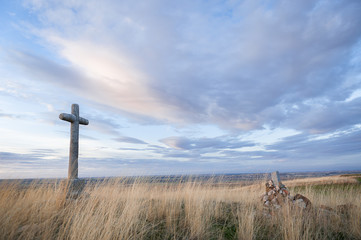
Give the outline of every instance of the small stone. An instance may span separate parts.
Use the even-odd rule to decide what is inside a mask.
[[[277,199],[278,198],[273,198],[271,201],[272,204],[276,205],[280,204],[279,203]]]
[[[289,196],[290,194],[288,190],[283,190],[282,192],[283,196]]]
[[[274,208],[279,209],[281,208],[281,206],[277,204],[274,204]]]
[[[265,184],[266,188],[266,192],[268,192],[272,190],[272,188],[273,190],[275,186],[274,185],[274,184],[272,180],[270,180]]]
[[[273,194],[268,196],[270,201],[272,201],[276,196],[277,195]]]
[[[276,192],[273,190],[272,190],[268,192],[268,195],[274,195]]]
[[[276,196],[277,199],[280,204],[283,205],[285,202],[286,204],[287,197],[282,195],[283,194],[278,193]]]

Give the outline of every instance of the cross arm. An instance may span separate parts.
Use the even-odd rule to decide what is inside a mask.
[[[88,123],[90,122],[86,119],[81,117],[79,117],[79,124],[86,125],[90,124]]]
[[[72,123],[76,121],[76,116],[72,114],[62,113],[59,115],[59,118],[62,120],[67,121]]]

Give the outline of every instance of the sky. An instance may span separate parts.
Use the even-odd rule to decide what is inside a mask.
[[[59,119],[59,113],[70,113],[72,103],[80,105],[80,116],[89,120],[89,126],[80,125],[79,159],[79,177],[95,177],[145,175],[254,173],[266,172],[329,171],[361,170],[361,0],[269,0],[177,1],[155,0],[142,1],[90,0],[18,0],[10,1],[0,0],[0,178],[67,178],[70,131],[70,123]]]

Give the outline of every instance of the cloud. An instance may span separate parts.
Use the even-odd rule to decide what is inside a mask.
[[[0,152],[0,164],[4,166],[9,165],[16,167],[16,166],[29,167],[36,167],[41,168],[54,167],[54,163],[56,165],[60,164],[63,165],[61,161],[56,157],[56,152],[50,149],[35,149],[30,153],[23,153],[23,154],[11,152]],[[64,160],[64,164],[68,163]]]
[[[261,147],[259,150],[255,150],[239,151],[231,149],[224,149],[219,152],[220,154],[224,155],[224,159],[240,159],[258,161],[287,161],[304,163],[321,162],[325,163],[333,161],[336,159],[343,158],[347,159],[351,156],[355,156],[360,155],[359,143],[361,136],[360,125],[355,125],[351,128],[348,128],[333,132],[332,134],[318,134],[310,135],[307,133],[301,133],[291,136],[283,138],[276,142],[262,146],[257,144],[254,146]],[[352,162],[356,162],[355,158]]]
[[[143,141],[136,138],[124,136],[119,137],[113,139],[115,140],[115,141],[128,143],[135,144],[147,144],[147,143]]]
[[[347,99],[355,88],[361,88],[360,79],[355,79],[361,70],[352,64],[352,59],[359,54],[361,30],[359,26],[361,5],[360,1],[280,1],[271,5],[250,1],[234,2],[226,4],[220,3],[150,1],[144,4],[129,2],[118,3],[108,0],[100,4],[95,1],[68,1],[64,2],[28,1],[28,5],[43,24],[33,29],[37,36],[46,40],[70,66],[66,66],[36,57],[23,56],[15,61],[23,65],[32,66],[30,71],[46,74],[47,80],[71,89],[88,99],[124,112],[138,119],[143,117],[176,124],[205,123],[217,124],[224,128],[246,130],[258,129],[265,125],[282,126],[294,125],[298,129],[317,132],[328,131],[355,123],[341,120],[332,110],[338,101]],[[326,119],[339,118],[340,122],[324,127],[317,121],[309,121],[305,124],[301,114],[308,112],[312,120],[316,115]],[[314,105],[304,106],[304,102],[326,98],[321,107]],[[351,110],[344,113],[350,118],[356,114]],[[348,79],[354,79],[351,85]],[[292,111],[298,106],[298,111]]]
[[[321,138],[311,139],[308,135],[304,134],[300,134],[295,136],[288,137],[284,139],[280,142],[272,145],[267,146],[267,150],[276,150],[284,154],[287,158],[292,159],[307,159],[328,158],[334,158],[340,156],[355,155],[360,154],[360,150],[359,143],[361,139],[361,131],[359,126],[355,126],[352,131],[341,131],[331,136],[325,138]]]
[[[109,135],[118,136],[119,134],[118,130],[122,128],[122,127],[116,120],[109,116],[104,114],[96,113],[87,113],[86,115],[86,119],[88,119],[91,124],[92,129],[93,129],[98,132],[104,133]]]
[[[73,67],[60,64],[48,58],[32,53],[21,51],[13,51],[7,51],[7,57],[9,61],[14,63],[21,67],[25,71],[31,73],[34,78],[39,81],[48,82],[54,85],[63,89],[70,90],[78,90],[86,88],[87,84],[87,80],[83,73],[79,71]]]
[[[290,115],[295,116],[285,121],[288,126],[292,126],[293,128],[307,131],[311,133],[321,133],[332,132],[338,129],[342,129],[343,127],[348,126],[352,127],[354,124],[358,124],[361,117],[360,104],[361,106],[361,98],[357,98],[350,101],[332,101],[334,102],[325,101],[305,103],[301,105],[299,105],[297,109],[293,109]]]
[[[0,112],[0,118],[7,118],[12,119],[19,118],[19,116],[13,114],[9,114],[3,113]]]
[[[235,157],[225,154],[225,152],[230,151],[239,152],[244,149],[248,147],[253,147],[257,144],[249,141],[243,141],[238,139],[238,138],[226,136],[213,138],[190,138],[173,136],[159,140],[159,141],[167,146],[167,147],[158,148],[154,149],[148,149],[151,151],[162,156],[162,158],[167,159],[187,161],[196,162],[214,162],[223,163],[227,162],[227,164],[233,161]],[[242,161],[246,160],[245,155],[241,154],[238,154],[237,159],[242,162]]]
[[[239,163],[241,165],[253,164],[253,170],[261,168],[268,172],[268,168],[277,169],[294,169],[300,167],[300,169],[315,169],[324,170],[327,164],[327,169],[332,169],[332,165],[338,169],[347,169],[347,166],[357,166],[357,160],[360,156],[359,145],[361,134],[360,125],[355,125],[351,128],[347,128],[335,131],[331,134],[315,134],[301,133],[287,137],[281,138],[276,142],[265,144],[254,142],[249,142],[226,138],[201,139],[190,139],[183,137],[172,137],[160,140],[169,147],[155,151],[166,159],[181,159],[185,161],[198,162],[212,162],[222,164]],[[345,166],[337,165],[339,162],[344,162]]]
[[[189,160],[192,159],[197,159],[197,161],[201,161],[201,159],[202,159],[200,154],[193,153],[177,152],[170,152],[172,153],[167,153],[163,155],[163,157],[168,158],[180,158]]]
[[[205,149],[209,149],[207,150],[213,149],[217,150],[218,149],[223,149],[227,148],[232,149],[245,147],[254,146],[254,144],[250,142],[243,142],[236,139],[222,138],[221,137],[217,138],[205,138],[193,139],[189,139],[185,137],[169,137],[167,138],[161,139],[160,142],[161,142],[172,148],[182,150],[190,150],[199,149],[197,150]]]
[[[49,60],[49,56],[39,56],[33,53],[15,52],[9,53],[12,60],[39,79],[76,93],[87,99],[138,120],[144,119],[177,124],[204,123],[217,124],[223,128],[246,130],[260,129],[265,125],[286,127],[314,133],[328,132],[354,124],[358,117],[357,102],[342,102],[351,96],[354,90],[361,88],[360,67],[354,62],[359,58],[361,46],[360,41],[361,31],[358,24],[361,19],[358,13],[361,6],[360,1],[296,1],[292,2],[280,1],[270,5],[252,1],[235,2],[226,4],[194,2],[171,3],[159,1],[151,1],[145,4],[137,4],[132,2],[116,3],[109,0],[100,4],[94,1],[73,1],[69,2],[27,1],[27,5],[43,24],[29,28],[44,45],[66,61]]]
[[[64,178],[67,173],[67,169],[68,159],[64,158],[59,158],[56,153],[57,152],[50,149],[35,149],[28,153],[22,153],[24,154],[9,152],[0,152],[0,170],[1,178],[6,179],[10,179],[17,178],[15,179],[34,178],[51,178],[60,177]]]

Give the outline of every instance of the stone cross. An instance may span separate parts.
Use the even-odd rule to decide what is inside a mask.
[[[281,183],[282,184],[279,176],[279,172],[277,171],[273,172],[272,171],[271,177],[275,187],[281,187]]]
[[[72,104],[71,110],[71,114],[63,113],[60,114],[59,117],[62,120],[67,121],[71,123],[70,149],[69,154],[68,180],[69,179],[77,179],[78,177],[78,160],[79,138],[79,124],[86,125],[90,124],[88,120],[79,116],[79,105],[77,104]]]

